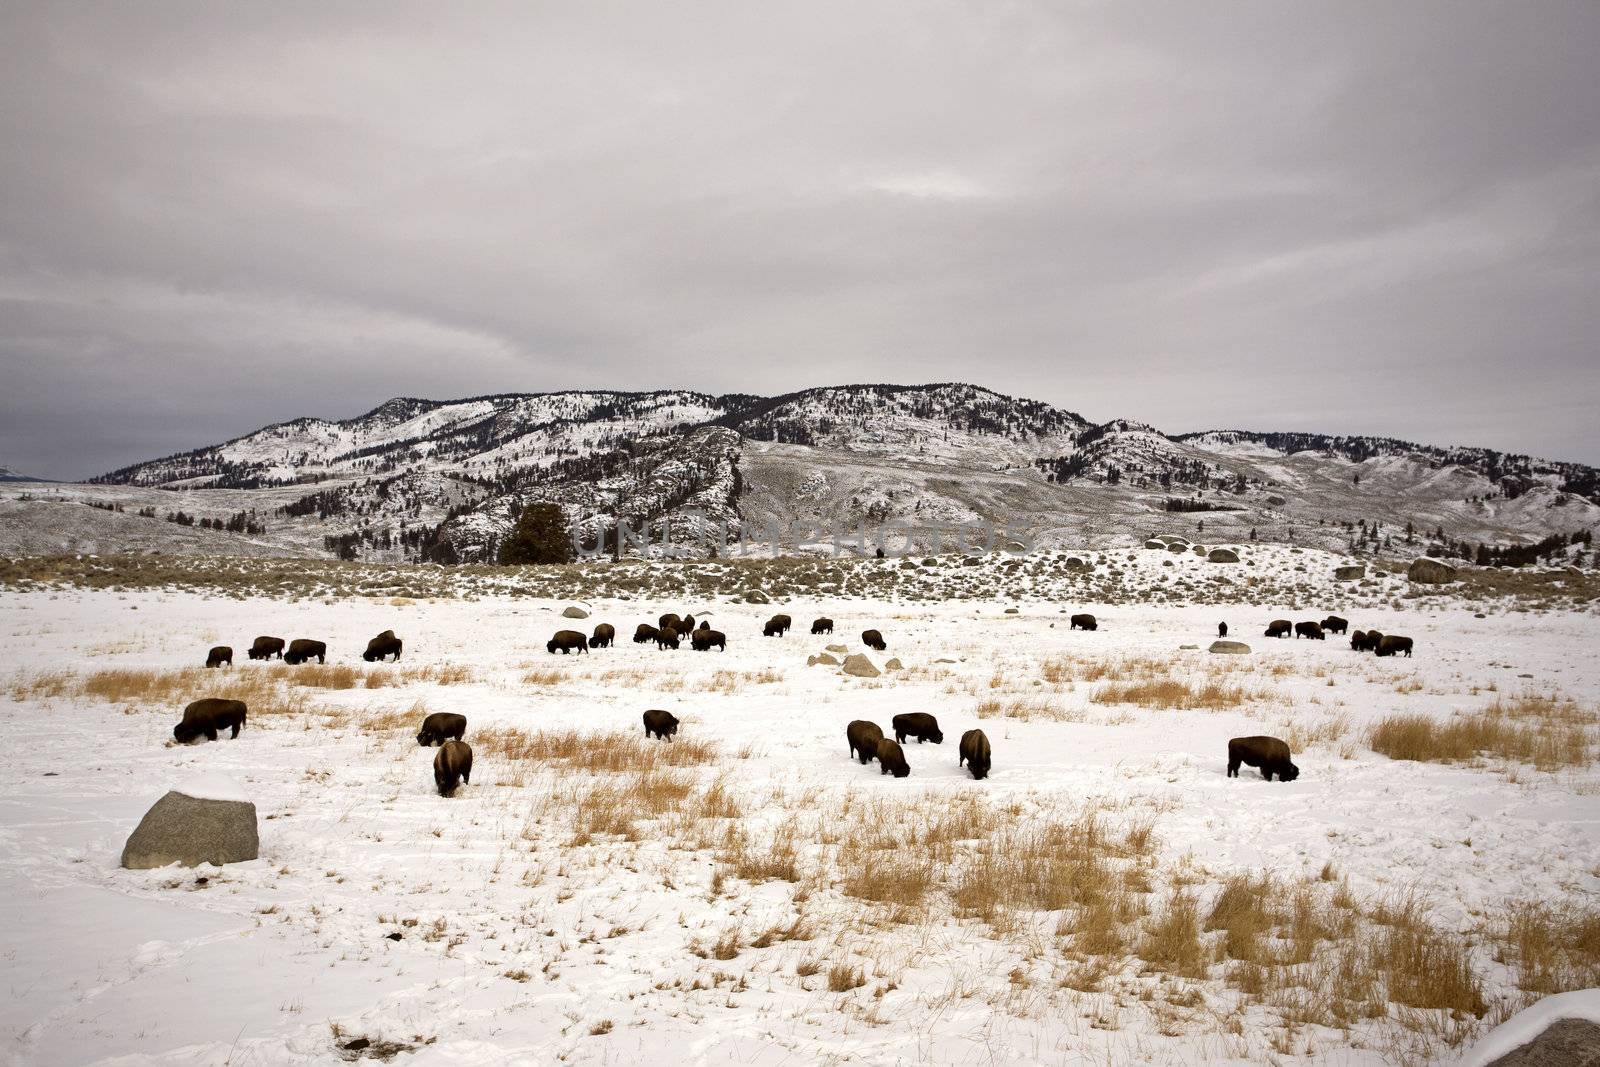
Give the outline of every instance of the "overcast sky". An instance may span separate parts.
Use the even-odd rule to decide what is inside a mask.
[[[773,393],[824,384],[961,380],[1048,401],[1099,420],[1125,415],[1173,432],[1217,427],[1383,434],[1600,462],[1600,3],[1142,4],[801,2],[508,4],[0,4],[0,466],[71,479],[306,415],[347,418],[398,394],[433,397],[585,387]]]

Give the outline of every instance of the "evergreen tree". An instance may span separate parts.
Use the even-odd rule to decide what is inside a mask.
[[[547,502],[537,502],[525,506],[519,515],[514,530],[501,544],[498,555],[498,562],[503,565],[536,564],[560,564],[573,562],[574,554],[565,516],[559,505]]]

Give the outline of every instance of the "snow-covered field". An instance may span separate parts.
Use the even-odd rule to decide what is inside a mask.
[[[561,620],[563,603],[522,598],[274,600],[65,589],[0,594],[7,772],[0,787],[0,953],[8,995],[0,1009],[0,1038],[12,1063],[305,1064],[394,1053],[410,1063],[965,1063],[1429,1062],[1530,1000],[1496,930],[1513,901],[1594,903],[1600,887],[1600,773],[1487,760],[1472,766],[1390,761],[1367,747],[1366,726],[1398,711],[1445,718],[1524,695],[1600,701],[1599,625],[1591,613],[1488,613],[1436,601],[1419,610],[1351,609],[1351,625],[1413,636],[1415,659],[1373,659],[1342,641],[1262,640],[1268,619],[1322,617],[1311,610],[1038,603],[959,602],[917,607],[870,601],[595,603],[586,622]],[[1392,1004],[1335,1026],[1303,1002],[1315,989],[1248,991],[1215,932],[1201,932],[1200,964],[1161,961],[1155,932],[1178,894],[1205,918],[1226,878],[1270,873],[1283,896],[1340,893],[1347,914],[1369,916],[1409,896],[1438,937],[1462,945],[1485,998],[1483,1019]],[[1125,914],[1121,948],[1085,952],[1085,908],[983,907],[976,858],[1024,841],[1032,828],[1081,828],[1092,811]],[[161,793],[205,772],[230,775],[256,800],[262,858],[223,868],[122,871],[116,862],[127,834]],[[679,763],[636,772],[596,769],[570,753],[534,759],[523,733],[636,736],[648,707],[677,713]],[[896,780],[846,757],[845,724],[908,711],[937,714],[945,743],[906,746],[912,775]],[[234,741],[175,747],[170,733],[185,700],[231,692],[278,693]],[[425,711],[462,711],[477,755],[471,784],[441,799],[414,731]],[[291,684],[347,676],[245,661],[255,634],[318,638],[371,689]],[[1260,732],[1292,740],[1301,777],[1289,784],[1224,775],[1226,740]],[[666,611],[694,611],[728,634],[727,652],[662,651],[628,641],[635,625]],[[904,669],[864,680],[806,660],[834,643],[856,652],[863,628],[880,627]],[[179,696],[106,700],[83,691],[96,672],[119,668],[163,671]],[[615,624],[620,644],[580,657],[548,656],[543,643],[556,628]],[[956,766],[958,737],[980,725],[993,743],[994,773],[981,783]],[[403,662],[369,667],[358,656],[369,636],[391,627],[406,640]],[[1378,923],[1365,917],[1308,944],[1302,970]],[[1206,653],[1220,620],[1255,649],[1248,657]],[[1162,682],[1202,695],[1192,710],[1158,707]],[[760,637],[762,620],[785,609],[798,624],[784,639]],[[215,643],[236,649],[231,672],[196,669]],[[1097,613],[1099,631],[1068,631],[1067,611]],[[833,637],[806,633],[816,614],[836,620]]]

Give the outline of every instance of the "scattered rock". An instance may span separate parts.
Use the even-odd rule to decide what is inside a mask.
[[[881,671],[863,654],[856,653],[846,656],[843,665],[843,672],[848,675],[859,677],[877,677],[881,675]]]
[[[938,657],[933,662],[940,664],[953,664],[957,662],[955,659],[947,657]]]
[[[1164,542],[1156,539],[1150,539],[1145,542],[1143,547],[1146,549],[1157,550],[1164,549],[1166,546]]]
[[[1510,1052],[1487,1063],[1483,1067],[1591,1067],[1600,1063],[1600,1025],[1588,1019],[1568,1017],[1557,1019],[1532,1040]]]
[[[589,616],[589,612],[575,605],[569,605],[562,610],[562,617],[570,619],[585,619]]]
[[[1367,573],[1365,565],[1356,564],[1336,567],[1334,574],[1335,580],[1343,581],[1363,579]]]
[[[808,657],[807,664],[809,666],[819,665],[836,666],[840,664],[840,661],[830,654],[824,653]]]
[[[1251,650],[1250,646],[1244,642],[1229,640],[1216,640],[1209,647],[1209,652],[1215,654],[1249,654]]]
[[[902,670],[903,666],[901,662],[898,658],[891,658],[884,664],[884,669],[892,671],[898,670]]]
[[[1442,561],[1428,557],[1419,557],[1412,562],[1407,571],[1408,580],[1424,584],[1447,584],[1457,580],[1457,572],[1456,568]]]
[[[1199,646],[1196,644],[1183,644],[1179,646],[1179,650],[1197,650]]]
[[[1484,613],[1479,612],[1474,614],[1474,618],[1479,619],[1484,619],[1488,616]]]
[[[744,599],[746,603],[757,604],[766,604],[770,603],[770,599],[766,594],[759,590],[750,590],[745,593]]]
[[[130,869],[151,869],[177,862],[190,867],[205,863],[219,865],[256,859],[259,854],[256,807],[237,793],[236,786],[231,795],[218,799],[218,790],[195,788],[200,797],[173,789],[160,798],[147,812],[128,839],[121,857],[121,866]]]
[[[848,646],[841,644],[831,644],[824,647],[827,651],[841,655],[847,654],[849,650]]]
[[[1213,563],[1238,563],[1241,559],[1236,551],[1226,548],[1213,548],[1206,556],[1207,561]]]

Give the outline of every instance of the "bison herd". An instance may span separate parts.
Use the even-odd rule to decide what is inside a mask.
[[[875,723],[863,719],[849,722],[846,733],[849,756],[864,765],[878,761],[881,774],[904,778],[911,773],[903,746],[908,742],[942,744],[945,738],[934,715],[923,712],[896,714],[891,721],[892,739]],[[450,797],[461,783],[470,784],[473,750],[464,739],[468,722],[462,714],[441,712],[426,715],[416,736],[419,747],[439,746],[433,762],[435,785],[441,795]],[[187,744],[203,736],[214,742],[224,729],[237,739],[249,711],[241,700],[210,698],[189,703],[173,732],[174,741]],[[1228,742],[1227,777],[1237,777],[1241,765],[1257,768],[1265,780],[1294,781],[1299,775],[1287,743],[1271,736],[1235,737]],[[633,638],[635,644],[655,643],[658,649],[678,649],[686,635],[693,650],[726,649],[726,636],[703,619],[666,612],[655,623],[638,623]],[[327,646],[320,640],[259,636],[247,651],[250,661],[277,658],[286,663],[326,662]],[[559,629],[546,644],[548,653],[576,654],[613,646],[616,630],[610,623],[598,623],[589,637],[577,630]],[[1324,640],[1329,633],[1344,635],[1349,621],[1332,614],[1320,622],[1277,619],[1268,624],[1264,636]],[[992,766],[992,746],[981,728],[964,731],[958,747],[958,768],[965,767],[975,780],[986,779]],[[1408,637],[1358,629],[1350,634],[1351,648],[1381,656],[1412,655],[1413,641]],[[645,737],[671,743],[679,728],[679,720],[669,711],[651,708],[642,715]],[[391,629],[371,639],[361,657],[367,662],[399,660],[404,643]],[[778,613],[762,625],[763,636],[783,638],[793,625],[789,614]],[[208,650],[205,667],[232,666],[232,647],[216,645]],[[867,629],[861,633],[861,643],[882,653],[888,646],[879,629]],[[1094,632],[1099,626],[1093,614],[1072,614],[1069,628]],[[811,625],[812,635],[833,633],[834,620],[819,616]],[[1227,636],[1226,622],[1218,625],[1218,636]]]

